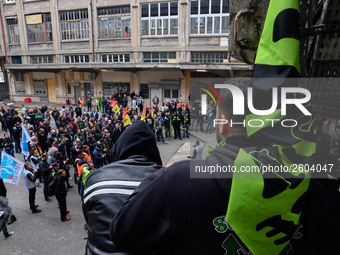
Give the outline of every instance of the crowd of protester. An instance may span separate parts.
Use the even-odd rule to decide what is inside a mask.
[[[35,107],[27,110],[23,104],[20,115],[13,106],[2,107],[0,113],[0,120],[2,128],[5,132],[4,137],[0,137],[0,150],[14,157],[14,152],[21,153],[21,147],[22,127],[26,129],[30,137],[29,148],[29,155],[24,158],[25,162],[24,177],[25,185],[29,192],[29,204],[33,214],[41,212],[35,204],[36,187],[43,183],[43,193],[46,201],[51,201],[49,185],[52,181],[56,182],[55,194],[60,207],[61,220],[66,221],[70,219],[67,215],[68,211],[66,205],[66,194],[68,189],[73,188],[70,182],[74,178],[74,183],[78,185],[79,194],[83,199],[83,188],[85,184],[87,175],[94,169],[98,169],[111,162],[110,152],[120,136],[131,124],[137,121],[143,121],[150,127],[158,142],[167,143],[172,138],[176,139],[189,138],[190,116],[193,120],[194,129],[199,128],[203,132],[203,119],[199,110],[199,103],[195,102],[192,109],[181,101],[175,100],[160,103],[159,99],[156,94],[151,100],[152,106],[147,108],[142,95],[137,95],[133,92],[129,95],[123,91],[110,97],[102,97],[93,104],[91,96],[87,95],[84,99],[80,97],[76,105],[62,106],[62,109],[50,109],[44,103],[41,108]],[[128,114],[131,121],[128,125],[124,125],[124,110]],[[111,106],[114,100],[120,110],[115,112]],[[209,105],[211,111],[213,106]]]

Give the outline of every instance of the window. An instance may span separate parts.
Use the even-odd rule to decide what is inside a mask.
[[[104,54],[106,55],[101,55],[101,62],[130,62],[130,55],[128,54]]]
[[[28,40],[28,43],[37,42],[48,42],[52,41],[52,30],[51,15],[50,13],[46,13],[45,14],[25,15],[27,27]]]
[[[89,61],[89,55],[68,55],[64,56],[64,63],[88,63]]]
[[[88,12],[87,8],[82,10],[62,11],[59,14],[62,40],[71,40],[88,39],[89,37],[89,27]]]
[[[17,18],[13,18],[15,19],[8,19],[6,20],[7,24],[7,28],[9,35],[9,43],[12,44],[20,44],[20,40],[19,31],[18,22]]]
[[[14,3],[14,0],[5,0],[5,3]]]
[[[25,84],[24,81],[24,77],[23,73],[15,72],[12,74],[14,75],[15,85],[15,89],[17,94],[26,94]]]
[[[163,89],[163,97],[164,101],[169,100],[174,100],[179,98],[179,89],[175,88],[173,88],[166,86],[167,87]]]
[[[35,94],[40,95],[46,95],[47,89],[47,83],[45,79],[33,79],[34,88]]]
[[[191,14],[190,18],[191,22],[191,34],[200,34],[204,35],[211,34],[227,34],[229,31],[229,5],[227,0],[192,0],[191,3]]]
[[[15,71],[14,76],[15,81],[20,81],[24,82],[24,77],[23,73],[16,72]]]
[[[103,95],[106,96],[111,96],[115,94],[113,93],[120,93],[124,90],[127,95],[130,94],[130,83],[118,82],[103,82]]]
[[[67,88],[67,93],[68,95],[72,94],[71,88],[71,84],[68,80],[68,82],[66,82]]]
[[[13,56],[11,57],[12,63],[13,64],[22,64],[22,60],[21,56]]]
[[[116,7],[104,8],[98,9],[98,14],[99,34],[99,38],[116,38],[131,37],[131,19],[130,6],[122,6],[120,7]]]
[[[161,36],[178,35],[178,2],[166,2],[164,3],[141,4],[141,9],[142,15],[141,22],[142,36]]]
[[[31,64],[41,64],[54,63],[54,56],[52,55],[46,55],[44,56],[31,56]]]
[[[191,62],[198,63],[223,63],[228,62],[228,52],[191,52]]]
[[[166,62],[166,63],[171,62],[168,60],[176,60],[176,52],[144,52],[143,54],[144,58],[144,62],[157,62],[155,63]]]
[[[143,95],[143,99],[149,99],[149,89],[148,84],[140,84],[141,88],[141,91]]]

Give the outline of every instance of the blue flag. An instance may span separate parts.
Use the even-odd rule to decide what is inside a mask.
[[[21,144],[22,149],[22,153],[24,156],[25,160],[28,158],[29,154],[29,148],[28,144],[31,140],[31,139],[24,125],[22,123],[22,144]]]
[[[4,183],[9,183],[17,185],[19,184],[20,177],[24,167],[24,163],[4,152],[2,152],[1,168],[0,172],[1,178],[2,178]]]

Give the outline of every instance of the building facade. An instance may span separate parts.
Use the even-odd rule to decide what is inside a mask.
[[[1,27],[0,54],[8,81],[10,97],[14,101],[22,101],[26,96],[37,102],[75,103],[79,97],[90,93],[95,99],[101,92],[101,96],[110,97],[123,89],[127,92],[141,93],[148,104],[156,93],[162,101],[177,99],[187,101],[190,93],[190,79],[204,77],[225,77],[246,76],[251,74],[252,66],[234,60],[228,56],[229,10],[228,0],[189,0],[171,1],[135,0],[1,0]]]

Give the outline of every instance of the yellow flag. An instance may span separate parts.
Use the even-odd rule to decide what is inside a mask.
[[[120,109],[117,104],[115,100],[113,98],[109,106],[112,107],[114,112],[117,113],[121,110]]]
[[[128,126],[129,124],[130,126],[131,121],[129,115],[128,115],[126,110],[124,106],[123,113],[123,119],[124,127]]]
[[[146,103],[142,116],[141,115],[141,120],[144,120],[145,118],[147,105]]]

